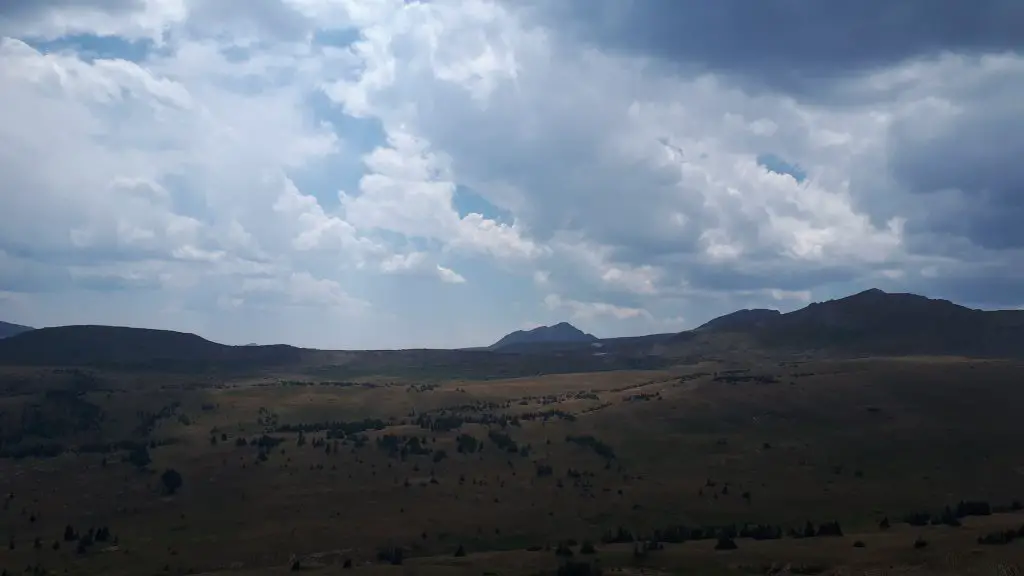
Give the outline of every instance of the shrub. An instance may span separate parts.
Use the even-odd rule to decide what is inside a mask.
[[[601,540],[605,543],[628,543],[634,541],[634,537],[631,531],[621,526],[614,531],[607,531]]]
[[[991,507],[989,503],[985,501],[960,501],[956,508],[956,517],[961,518],[967,516],[987,516],[991,514]]]
[[[148,449],[143,445],[132,450],[129,454],[128,461],[140,469],[144,468],[151,463],[151,458]]]
[[[388,547],[378,551],[377,556],[377,560],[388,562],[393,565],[402,565],[404,558],[404,553],[402,549],[394,547]]]
[[[589,563],[583,562],[570,562],[563,563],[557,570],[557,576],[600,576],[601,573],[600,568]]]
[[[842,536],[843,533],[839,524],[837,521],[834,521],[822,524],[818,528],[816,536]]]
[[[161,476],[161,481],[165,493],[169,495],[174,495],[183,483],[182,477],[179,472],[173,469],[166,469]]]
[[[1018,537],[1018,531],[1010,528],[1009,530],[994,532],[978,537],[977,540],[978,544],[987,545],[1003,545],[1008,544]]]
[[[906,515],[903,520],[911,526],[927,526],[930,520],[930,515],[926,512],[915,512]]]
[[[725,535],[721,535],[718,539],[714,547],[715,550],[734,550],[738,548],[737,544],[735,542],[732,538]]]
[[[477,452],[481,445],[478,439],[468,434],[461,434],[456,438],[457,452],[471,454]]]

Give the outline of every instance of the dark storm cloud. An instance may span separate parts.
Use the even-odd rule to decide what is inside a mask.
[[[917,204],[918,218],[910,223],[913,228],[924,228],[931,232],[950,234],[968,238],[978,246],[998,250],[1024,247],[1024,178],[1024,99],[1024,78],[1019,73],[1001,76],[996,83],[984,85],[985,93],[969,95],[970,106],[965,106],[948,120],[937,116],[929,121],[895,125],[890,135],[889,167],[892,175],[901,186],[912,194],[908,200]]]
[[[734,74],[778,88],[809,89],[813,81],[901,61],[910,57],[948,51],[966,52],[1017,51],[1024,48],[1024,3],[1019,0],[823,0],[569,0],[558,2],[539,0],[506,0],[509,4],[529,9],[527,13],[580,39],[613,49],[659,57],[672,62]]]
[[[1013,271],[1005,270],[983,270],[968,274],[962,274],[946,278],[930,279],[919,284],[919,291],[933,297],[941,297],[968,306],[985,309],[995,309],[1021,306],[1024,292],[1024,274],[1018,271]]]

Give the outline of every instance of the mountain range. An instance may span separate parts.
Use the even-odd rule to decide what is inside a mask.
[[[117,365],[156,369],[206,366],[237,367],[286,364],[300,362],[303,349],[283,345],[265,346],[230,346],[212,342],[194,334],[163,330],[95,325],[78,325],[31,329],[0,340],[0,365]]]
[[[768,349],[815,350],[858,355],[913,355],[1024,356],[1024,310],[983,311],[962,306],[949,301],[905,293],[887,293],[875,288],[843,298],[812,304],[792,312],[781,314],[773,310],[745,310],[718,318],[689,333],[682,333],[678,339],[698,339],[708,334],[731,334],[743,336],[756,346]]]
[[[813,304],[789,313],[766,309],[741,310],[716,318],[695,329],[677,333],[633,337],[600,339],[565,322],[508,334],[489,347],[470,350],[437,350],[352,352],[309,350],[284,345],[264,346],[231,346],[215,343],[192,334],[160,330],[103,326],[70,326],[36,329],[0,323],[0,329],[16,332],[0,341],[0,365],[103,365],[189,368],[217,367],[238,368],[292,364],[303,362],[357,363],[371,358],[380,366],[396,358],[422,366],[458,366],[460,362],[498,361],[515,364],[514,355],[557,355],[568,365],[588,366],[595,363],[585,358],[604,357],[626,359],[634,364],[643,359],[697,358],[726,352],[811,353],[838,356],[892,355],[951,355],[985,357],[1024,357],[1024,310],[983,311],[914,294],[888,293],[874,289],[838,299]]]

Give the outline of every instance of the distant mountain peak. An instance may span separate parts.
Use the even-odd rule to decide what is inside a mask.
[[[784,314],[768,310],[742,310],[715,319],[677,339],[681,342],[706,338],[747,338],[743,345],[804,351],[821,350],[851,354],[905,355],[909,354],[930,355],[997,356],[1020,357],[1024,337],[1024,314],[1013,311],[985,311],[972,309],[949,301],[911,293],[889,292],[873,288],[852,295],[815,303]]]
[[[555,343],[593,342],[599,340],[596,336],[584,332],[567,322],[563,321],[550,326],[541,326],[528,330],[518,330],[505,336],[489,347],[491,349],[497,349],[515,344]]]
[[[858,293],[853,295],[854,297],[859,296],[884,296],[890,294],[878,288],[870,288]]]

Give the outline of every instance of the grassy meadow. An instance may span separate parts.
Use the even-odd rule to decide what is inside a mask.
[[[809,362],[701,363],[658,370],[612,371],[498,379],[368,377],[344,381],[310,376],[308,371],[220,377],[33,368],[7,369],[0,375],[0,537],[0,568],[12,574],[218,574],[337,573],[494,574],[585,573],[586,569],[625,574],[1019,574],[1024,561],[1024,537],[1001,545],[978,544],[978,537],[1023,526],[1024,472],[1021,365],[1006,361],[936,358],[879,359]],[[837,521],[843,535],[802,537],[808,521],[815,527]],[[993,514],[958,514],[959,502],[988,503]],[[753,525],[779,530],[781,538],[752,539]],[[181,487],[167,486],[166,470],[180,474]],[[905,522],[916,513],[925,515],[924,526]],[[954,511],[954,521],[941,522],[946,505]],[[725,539],[737,547],[716,551]]]

